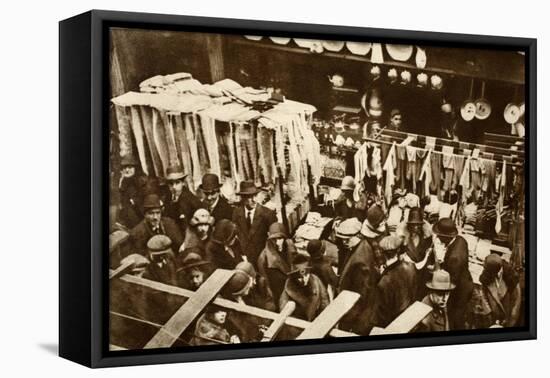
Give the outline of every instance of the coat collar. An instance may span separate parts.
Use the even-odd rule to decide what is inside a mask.
[[[289,265],[287,263],[284,259],[275,248],[273,245],[273,243],[268,240],[265,247],[266,261],[267,267],[271,269],[277,269],[286,274],[290,271]]]

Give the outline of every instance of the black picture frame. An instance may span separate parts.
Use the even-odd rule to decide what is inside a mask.
[[[59,23],[59,82],[60,92],[59,103],[60,213],[59,236],[59,356],[90,367],[102,367],[290,355],[487,342],[535,339],[537,334],[536,301],[536,129],[536,39],[396,30],[275,22],[92,10]],[[526,327],[453,332],[442,334],[375,336],[337,339],[247,344],[162,350],[109,351],[107,327],[108,285],[108,265],[104,252],[108,244],[108,177],[105,173],[107,164],[109,83],[108,76],[108,27],[123,27],[228,33],[310,37],[315,36],[330,39],[412,43],[421,43],[454,47],[513,49],[525,52],[526,66],[526,142],[525,151],[528,159],[525,169],[526,197]]]

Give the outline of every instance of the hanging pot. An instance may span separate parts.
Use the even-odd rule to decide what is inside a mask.
[[[484,96],[485,92],[485,81],[483,81],[482,84],[481,93],[481,97],[476,100],[475,102],[476,108],[475,117],[478,119],[483,120],[487,119],[490,115],[492,110],[490,103],[486,100]]]
[[[421,69],[425,68],[425,67],[427,63],[427,58],[426,53],[424,49],[418,46],[415,47],[417,47],[417,51],[415,59],[415,61],[417,68],[421,68]]]
[[[291,38],[281,37],[269,37],[273,42],[277,44],[284,45],[288,44],[290,42]]]
[[[386,49],[391,58],[397,61],[399,61],[403,62],[409,60],[412,55],[413,51],[413,46],[409,45],[387,44],[386,45]]]
[[[262,36],[258,36],[248,35],[243,36],[247,39],[255,41],[259,41],[264,37]]]
[[[519,106],[513,103],[508,103],[510,104],[507,104],[504,110],[504,118],[507,123],[512,125],[514,124],[519,120],[521,111]]]
[[[347,49],[353,54],[358,55],[364,56],[367,55],[370,50],[371,50],[372,44],[368,42],[359,42],[347,41],[346,44]]]
[[[519,104],[520,116],[521,117],[523,117],[525,113],[525,104],[523,101]]]
[[[304,48],[311,48],[315,42],[319,42],[320,41],[309,39],[304,39],[294,38],[293,40],[299,47]]]
[[[473,97],[473,89],[474,81],[472,78],[470,87],[469,98],[463,102],[463,103],[460,110],[461,116],[464,121],[469,122],[475,118],[476,110],[476,105],[473,100],[472,95]]]
[[[338,52],[342,50],[345,44],[345,42],[343,41],[338,41],[326,40],[328,41],[323,41],[322,44],[325,49],[332,52]]]

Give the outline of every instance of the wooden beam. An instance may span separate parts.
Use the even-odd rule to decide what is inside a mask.
[[[160,282],[149,280],[144,278],[126,274],[119,279],[130,284],[135,284],[168,294],[188,298],[193,295],[193,291],[165,284]],[[273,320],[277,319],[279,314],[259,308],[239,303],[218,297],[214,300],[214,304],[227,309],[269,320]],[[285,321],[285,325],[296,328],[305,329],[310,325],[310,322],[300,319],[292,317],[288,317]],[[357,334],[336,329],[332,329],[329,334],[332,337],[346,337],[357,336]]]
[[[264,334],[261,342],[267,342],[272,341],[277,335],[284,325],[287,318],[295,311],[296,305],[294,301],[290,301],[286,303],[286,304],[279,314],[279,315],[271,324]]]
[[[109,279],[111,280],[112,279],[120,276],[127,273],[134,265],[134,261],[126,261],[124,264],[120,265],[117,269],[113,270],[110,270],[109,275]]]
[[[343,291],[336,297],[334,301],[329,304],[297,338],[297,340],[321,338],[325,337],[329,332],[338,322],[353,306],[360,299],[360,294],[350,291]]]
[[[221,34],[216,34],[212,33],[206,35],[206,41],[207,51],[209,59],[212,83],[214,83],[225,78],[224,60],[223,53],[223,42]]]
[[[193,321],[218,294],[223,287],[235,272],[218,268],[199,288],[172,316],[166,323],[147,343],[144,347],[144,349],[171,347],[173,344]]]
[[[370,335],[378,335],[397,334],[408,333],[432,311],[432,307],[422,302],[416,301],[404,311],[384,329],[375,327],[371,332]]]
[[[112,351],[119,351],[126,350],[128,349],[112,344],[109,345],[109,350]]]

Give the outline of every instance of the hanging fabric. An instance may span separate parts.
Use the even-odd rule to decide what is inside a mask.
[[[147,175],[149,175],[149,167],[147,163],[145,142],[144,137],[144,133],[143,129],[139,115],[136,108],[132,106],[127,108],[116,106],[117,114],[117,118],[118,122],[125,122],[131,127],[136,143],[136,147],[138,154],[139,160],[141,164],[142,171]],[[130,122],[128,119],[128,113],[126,112],[130,112],[131,118],[135,118],[135,123],[134,121]],[[119,116],[119,111],[121,113]]]
[[[429,149],[426,156],[421,169],[419,179],[424,182],[424,196],[428,196],[430,193],[430,186],[432,181],[432,177],[431,158],[432,151],[433,150]]]
[[[386,173],[386,180],[384,189],[385,193],[386,202],[389,206],[392,196],[392,191],[395,184],[395,178],[396,180],[395,171],[397,164],[396,148],[396,144],[394,141],[389,151],[388,156],[384,164],[383,169]]]
[[[502,219],[501,219],[504,206],[504,200],[506,189],[506,160],[504,160],[502,164],[502,176],[500,182],[500,191],[498,200],[495,208],[496,212],[496,216],[495,231],[498,235],[502,228]]]
[[[132,122],[140,122],[145,133],[146,140],[148,145],[153,164],[154,169],[156,177],[163,177],[164,173],[160,156],[158,151],[155,145],[153,129],[152,112],[151,108],[144,106],[139,106],[139,113],[132,111]],[[132,106],[132,110],[136,107]]]

